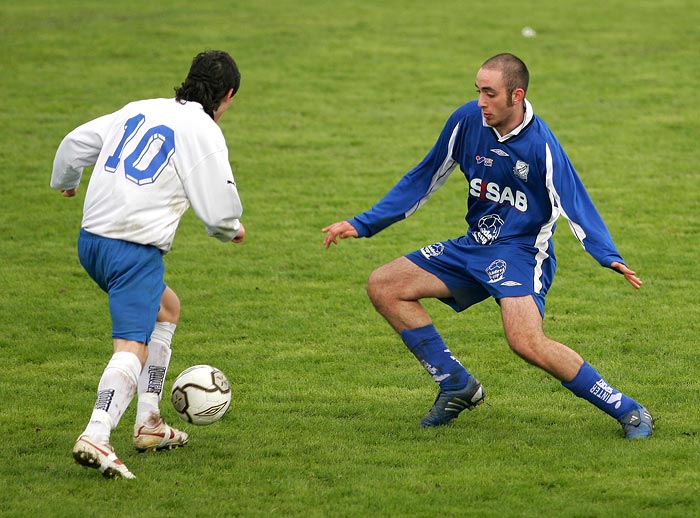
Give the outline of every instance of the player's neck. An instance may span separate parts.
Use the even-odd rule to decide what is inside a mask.
[[[524,105],[520,104],[514,108],[512,115],[505,120],[500,124],[494,127],[501,136],[506,136],[524,124],[525,118],[525,112]]]

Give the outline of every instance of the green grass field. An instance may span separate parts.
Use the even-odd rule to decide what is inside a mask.
[[[695,96],[700,79],[700,10],[692,0],[443,2],[322,0],[111,2],[27,0],[0,3],[0,124],[0,203],[0,516],[259,517],[537,517],[700,516],[700,449],[698,347],[700,304],[697,263],[700,225],[700,108]],[[459,171],[419,213],[371,239],[346,241],[329,250],[323,249],[321,227],[367,209],[430,149],[449,113],[474,96],[474,75],[486,57],[511,50],[527,62],[532,75],[528,99],[561,139],[625,257],[646,283],[639,293],[583,252],[562,220],[557,237],[559,273],[547,301],[547,334],[575,348],[613,384],[646,404],[657,418],[657,434],[649,441],[625,442],[615,421],[569,393],[555,379],[515,358],[504,341],[497,307],[491,300],[458,315],[434,300],[425,303],[452,350],[487,388],[487,403],[442,429],[421,430],[416,424],[433,402],[436,386],[366,299],[363,283],[373,268],[409,251],[464,232],[465,183]],[[166,279],[184,304],[166,389],[181,370],[196,363],[212,363],[228,374],[235,390],[232,410],[219,424],[197,428],[181,423],[192,437],[188,447],[163,454],[137,454],[131,446],[132,407],[113,435],[113,446],[138,479],[109,481],[74,464],[69,451],[92,411],[97,382],[112,350],[107,302],[78,264],[75,247],[87,177],[77,199],[65,199],[49,188],[52,159],[61,138],[75,126],[135,99],[172,96],[197,52],[213,47],[230,51],[244,75],[240,93],[221,122],[244,205],[247,241],[229,246],[210,239],[191,212],[184,218],[167,262]],[[181,424],[166,400],[162,412],[175,425]],[[537,30],[535,39],[520,36],[523,25]]]

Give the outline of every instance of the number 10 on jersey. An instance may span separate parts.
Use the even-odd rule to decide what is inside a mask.
[[[122,160],[126,178],[138,185],[146,185],[155,182],[175,151],[174,133],[172,129],[164,125],[159,125],[150,128],[144,132],[134,150]],[[107,159],[104,166],[106,172],[115,173],[122,159],[122,154],[127,144],[140,133],[145,121],[145,117],[142,113],[128,119],[124,125],[124,132],[119,143],[114,151]]]

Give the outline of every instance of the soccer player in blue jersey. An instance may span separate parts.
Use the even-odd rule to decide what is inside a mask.
[[[86,192],[78,248],[81,263],[90,276],[108,295],[112,322],[113,354],[98,383],[96,400],[89,422],[73,446],[73,456],[80,465],[97,469],[107,478],[136,478],[117,456],[110,442],[111,435],[135,395],[138,399],[133,437],[134,447],[140,452],[170,449],[188,444],[189,435],[166,424],[158,409],[171,356],[171,342],[180,317],[180,300],[164,280],[164,256],[171,248],[179,221],[190,205],[210,236],[224,242],[241,243],[245,237],[245,229],[241,221],[242,207],[229,161],[226,140],[217,123],[230,106],[240,84],[240,73],[234,59],[225,51],[205,51],[196,56],[182,85],[176,88],[174,98],[151,99],[132,102],[113,113],[99,117],[74,129],[61,141],[54,160],[51,186],[69,198],[75,196],[85,167],[94,166]]]
[[[574,350],[546,336],[542,327],[546,294],[552,283],[556,264],[552,239],[558,217],[563,216],[582,245],[601,265],[620,273],[637,290],[643,283],[626,264],[614,244],[610,234],[558,140],[525,99],[530,76],[526,66],[517,56],[505,53],[486,60],[476,75],[477,100],[463,105],[450,116],[430,153],[370,209],[348,220],[323,227],[325,248],[345,238],[369,237],[417,211],[447,179],[458,164],[469,185],[466,235],[429,245],[377,268],[369,277],[366,290],[373,304],[440,387],[432,409],[420,421],[422,427],[445,425],[466,409],[472,409],[483,401],[486,394],[480,382],[453,356],[419,300],[436,297],[458,312],[492,296],[500,305],[506,340],[515,354],[559,379],[566,388],[618,420],[627,439],[651,437],[655,425],[652,416],[644,406],[612,386]]]

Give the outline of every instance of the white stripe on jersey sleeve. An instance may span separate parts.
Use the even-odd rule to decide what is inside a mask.
[[[454,169],[457,163],[452,157],[456,136],[460,127],[461,123],[458,123],[455,127],[451,135],[446,156],[443,162],[434,174],[432,178],[431,183],[425,195],[412,207],[405,213],[405,219],[414,213],[427,202],[430,198],[447,180]]]
[[[586,234],[583,228],[578,224],[571,220],[562,205],[559,195],[554,187],[553,182],[550,186],[550,168],[553,175],[553,166],[551,152],[548,144],[546,144],[547,177],[548,181],[548,187],[555,195],[555,199],[560,213],[567,221],[572,232],[583,248],[586,249],[584,242]]]
[[[534,272],[534,292],[540,293],[542,286],[541,278],[542,276],[542,263],[550,256],[547,252],[549,239],[552,237],[554,225],[559,217],[561,212],[561,203],[553,182],[553,176],[554,172],[551,152],[548,144],[545,144],[546,160],[546,185],[551,207],[551,215],[549,219],[541,228],[538,234],[534,245],[538,251],[536,255],[536,266]]]

